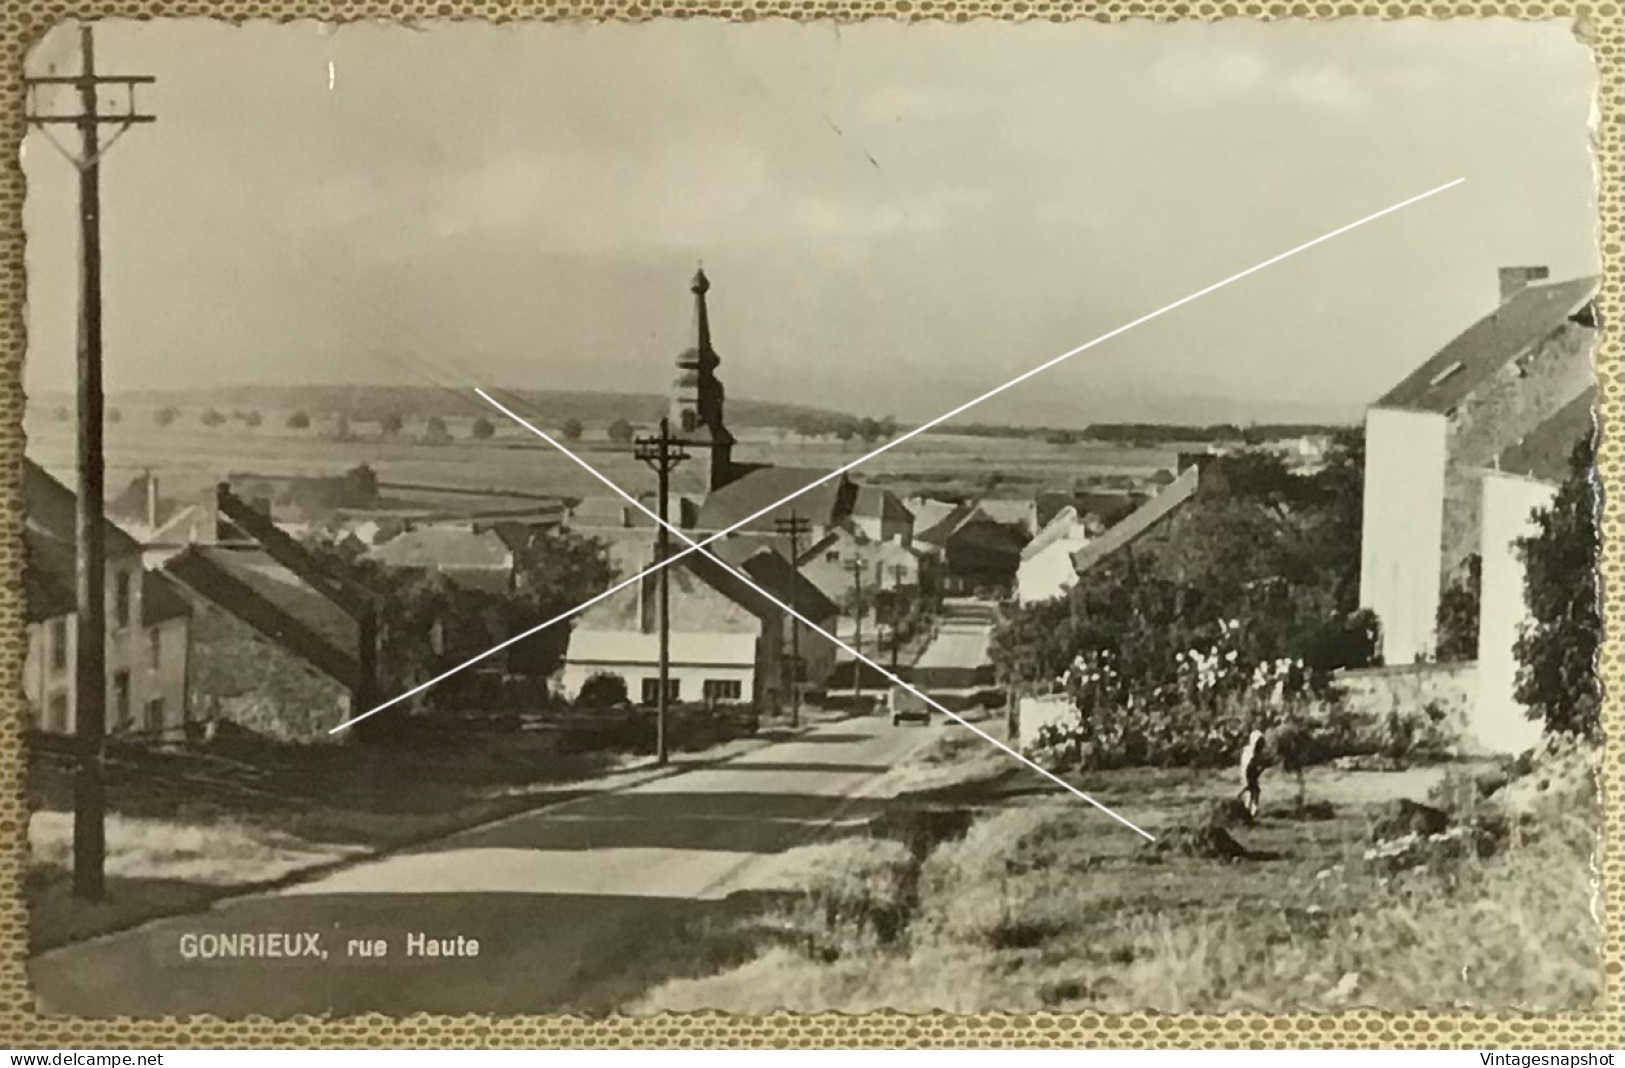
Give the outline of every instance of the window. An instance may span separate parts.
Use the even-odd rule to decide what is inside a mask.
[[[1464,366],[1461,361],[1456,361],[1440,371],[1430,380],[1429,387],[1436,387],[1463,370]]]
[[[643,705],[656,705],[659,700],[659,679],[655,677],[647,677],[642,680],[641,689]],[[669,679],[666,694],[668,704],[676,702],[679,696],[680,688],[680,679]]]
[[[51,621],[47,634],[50,663],[54,672],[59,673],[64,672],[68,665],[68,626],[66,618],[59,618]]]
[[[130,623],[132,600],[132,589],[133,575],[127,571],[120,571],[117,576],[115,588],[115,626],[121,629],[128,627]]]
[[[728,680],[708,679],[703,681],[703,695],[706,702],[714,702],[737,701],[742,698],[742,683],[738,680]]]
[[[162,698],[155,698],[148,701],[145,707],[145,716],[144,729],[150,732],[160,732],[164,726],[164,702]]]
[[[125,724],[131,719],[131,695],[130,676],[127,671],[120,671],[114,677],[114,700],[113,704],[114,724]]]
[[[49,702],[49,712],[47,721],[44,726],[46,730],[58,733],[66,733],[69,729],[69,706],[67,693],[59,692],[52,695]]]
[[[150,669],[155,670],[160,669],[162,656],[162,637],[160,628],[154,627],[148,630],[148,655]]]

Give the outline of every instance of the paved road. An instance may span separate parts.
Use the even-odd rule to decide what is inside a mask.
[[[921,653],[914,666],[916,675],[924,680],[969,685],[973,674],[990,663],[989,648],[994,625],[991,606],[979,601],[950,599],[945,605],[944,617],[934,638]]]
[[[879,810],[877,777],[945,728],[892,727],[883,720],[858,719],[827,726],[721,764],[498,822],[410,852],[366,862],[276,894],[236,899],[203,914],[166,920],[130,932],[53,951],[29,963],[43,1011],[87,1016],[213,1013],[228,1017],[330,1013],[607,1012],[668,976],[703,970],[704,934],[775,885],[774,857],[837,823],[856,822]],[[325,958],[189,961],[182,957],[184,935],[285,932],[295,946],[317,934]],[[407,956],[409,934],[436,941],[478,940],[478,956]],[[356,952],[377,938],[390,946],[382,959]]]

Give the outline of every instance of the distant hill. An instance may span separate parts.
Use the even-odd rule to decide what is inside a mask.
[[[304,411],[313,416],[342,413],[352,420],[369,421],[390,414],[411,418],[468,418],[499,414],[470,390],[416,386],[293,386],[249,385],[185,390],[127,391],[108,394],[107,406],[199,408],[234,410]],[[654,423],[666,412],[667,398],[662,394],[583,391],[491,389],[492,394],[511,404],[525,416],[550,427],[572,418],[588,426],[602,426],[623,418],[634,424]],[[786,427],[807,416],[838,418],[838,414],[806,406],[728,397],[728,422],[737,427]],[[63,405],[71,410],[75,399],[67,393],[41,393],[30,398],[30,407],[47,410]]]

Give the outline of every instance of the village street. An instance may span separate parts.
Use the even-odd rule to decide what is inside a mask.
[[[223,1016],[312,1014],[608,1011],[665,977],[704,968],[695,928],[745,907],[747,897],[786,883],[773,858],[834,827],[856,827],[880,810],[883,774],[953,725],[893,727],[879,716],[828,724],[719,764],[697,768],[618,793],[596,795],[478,828],[424,847],[350,867],[287,890],[226,902],[210,912],[163,920],[135,930],[49,952],[30,962],[33,984],[44,1011],[92,1016],[212,1013]],[[194,936],[229,932],[282,933],[296,946],[302,933],[318,934],[325,959],[187,960],[182,955]],[[415,933],[437,941],[478,940],[478,955],[433,959],[408,955],[408,937]],[[386,940],[387,957],[351,956],[351,943]]]

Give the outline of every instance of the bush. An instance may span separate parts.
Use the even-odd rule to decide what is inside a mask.
[[[482,416],[475,419],[471,426],[471,437],[476,440],[485,440],[491,438],[495,432],[494,426],[489,419]]]
[[[154,412],[154,422],[161,427],[167,427],[173,424],[178,417],[178,411],[172,407],[163,407]]]
[[[1464,561],[1457,575],[1442,593],[1437,612],[1438,645],[1436,658],[1441,661],[1470,661],[1477,657],[1480,611],[1482,560],[1479,554],[1473,554]]]
[[[1538,532],[1518,544],[1526,569],[1525,591],[1530,618],[1514,646],[1520,667],[1515,695],[1549,731],[1598,737],[1600,696],[1595,664],[1601,635],[1596,581],[1597,561],[1596,501],[1593,487],[1594,443],[1588,436],[1577,444],[1570,457],[1570,472],[1550,507],[1537,514]]]
[[[628,704],[629,698],[625,681],[621,676],[608,673],[596,673],[588,678],[583,684],[576,698],[576,705],[585,708],[608,708]]]
[[[287,428],[298,430],[308,429],[311,424],[311,418],[307,412],[301,410],[293,413],[287,418],[286,423]]]
[[[200,416],[200,420],[205,426],[212,427],[216,427],[223,424],[227,421],[226,416],[214,409],[208,409]]]
[[[626,444],[632,441],[634,434],[634,428],[625,418],[618,418],[607,428],[607,435],[610,441],[620,444]]]
[[[567,441],[578,441],[584,433],[583,425],[578,419],[570,418],[565,421],[560,431],[561,436]]]

